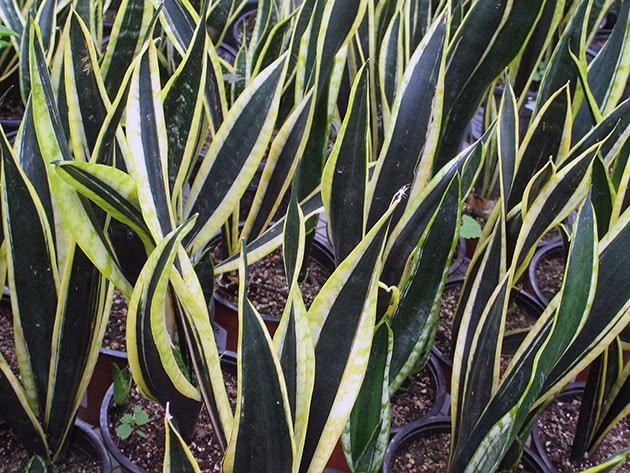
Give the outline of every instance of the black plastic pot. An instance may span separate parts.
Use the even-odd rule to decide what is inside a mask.
[[[448,414],[450,407],[450,396],[447,391],[447,384],[444,371],[440,365],[440,363],[434,353],[431,353],[424,368],[427,369],[432,380],[435,392],[435,398],[433,406],[431,409],[423,418],[431,418],[437,416]],[[403,426],[396,427],[392,426],[390,430],[390,436],[394,436],[408,425],[422,419],[418,419]]]
[[[513,289],[511,293],[511,300],[516,300],[518,304],[526,309],[537,318],[543,313],[544,307],[537,299],[525,291]],[[518,347],[525,337],[528,332],[521,332],[523,333],[507,334],[503,340],[503,354],[508,355],[513,355]],[[432,348],[432,352],[441,363],[448,375],[452,366],[452,359],[450,354],[445,354],[434,345]],[[464,279],[454,279],[446,283],[445,289],[458,286],[463,284]]]
[[[215,290],[214,299],[216,304],[215,319],[219,326],[227,331],[226,350],[236,351],[238,338],[238,309],[234,304],[218,295]],[[311,257],[324,268],[333,272],[335,267],[333,254],[325,242],[321,241],[318,235],[315,236],[311,250]],[[270,315],[260,314],[270,334],[273,336],[281,318]]]
[[[103,473],[112,473],[112,466],[110,458],[103,442],[99,436],[94,432],[88,424],[78,419],[75,422],[75,429],[71,438],[70,445],[81,449],[93,458],[97,460],[101,466]]]
[[[455,250],[451,264],[448,271],[448,278],[455,280],[456,278],[460,278],[464,276],[469,262],[466,258],[466,240],[463,238],[459,238]]]
[[[216,50],[218,56],[226,61],[230,64],[234,64],[236,58],[237,52],[230,44],[224,42],[219,45]]]
[[[234,23],[231,30],[232,36],[232,40],[228,43],[233,43],[234,47],[238,50],[242,46],[243,42],[242,35],[243,29],[243,25],[245,21],[249,21],[253,18],[255,19],[257,12],[256,8],[246,11],[244,10],[241,15]]]
[[[548,306],[549,300],[543,293],[537,282],[535,270],[538,264],[546,257],[557,257],[566,256],[562,241],[556,241],[556,242],[543,246],[539,249],[536,252],[532,258],[528,268],[528,273],[529,283],[537,299],[543,306]]]
[[[434,434],[447,433],[451,431],[451,419],[447,416],[436,416],[415,422],[402,429],[392,439],[388,447],[386,452],[382,470],[383,473],[391,473],[393,461],[397,453],[403,450],[407,444],[417,438]],[[532,451],[525,446],[521,462],[527,470],[533,473],[550,473],[543,461]]]
[[[545,451],[544,446],[540,437],[539,431],[537,423],[535,423],[531,434],[534,449],[541,459],[550,473],[558,473],[558,470],[553,465],[551,461],[548,457]],[[553,402],[557,402],[559,400],[568,399],[577,396],[582,396],[584,392],[585,383],[579,382],[574,383],[570,383],[556,398]]]
[[[115,444],[109,431],[109,412],[113,402],[113,383],[107,391],[103,399],[100,409],[99,427],[103,438],[104,446],[114,458],[121,466],[124,472],[135,473],[148,473],[144,470],[136,465],[120,451]],[[221,355],[221,364],[223,369],[236,373],[236,355],[232,352],[223,352]]]
[[[112,372],[112,364],[116,364],[121,369],[128,365],[127,352],[101,347],[99,353],[97,361],[84,399],[78,412],[79,418],[94,426],[99,424],[101,405],[105,394],[113,381]],[[212,300],[209,307],[209,316],[216,334],[216,328],[214,322],[215,304]]]
[[[70,449],[78,449],[84,452],[91,458],[97,461],[101,468],[101,473],[112,473],[112,466],[110,458],[103,442],[100,437],[96,434],[88,424],[78,419],[77,419],[74,424],[69,443],[65,448]],[[0,425],[7,425],[0,421]]]

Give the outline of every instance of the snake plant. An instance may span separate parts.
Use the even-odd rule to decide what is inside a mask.
[[[239,338],[237,363],[238,383],[237,408],[232,421],[223,425],[229,441],[223,462],[223,471],[269,471],[322,472],[349,415],[366,371],[376,316],[376,303],[380,262],[389,221],[399,199],[394,201],[386,213],[341,263],[322,288],[309,310],[305,309],[297,283],[305,249],[305,217],[294,198],[285,222],[284,240],[285,268],[290,284],[289,298],[283,314],[279,329],[271,340],[260,317],[245,296],[247,273],[245,246],[240,257]],[[179,276],[171,263],[185,254],[178,247],[185,233],[195,225],[193,220],[168,236],[157,247],[143,270],[131,301],[131,311],[153,312],[162,310],[162,303],[152,303],[163,299],[169,278],[181,292],[183,305],[192,309],[195,302],[187,287],[196,286],[193,271]],[[166,452],[165,465],[196,468],[191,458],[176,453],[186,449],[180,440]]]
[[[225,389],[217,376],[218,354],[211,335],[207,309],[214,285],[210,252],[200,253],[210,238],[228,222],[270,142],[271,151],[267,161],[294,168],[306,141],[304,123],[312,121],[314,84],[280,126],[277,119],[280,101],[288,73],[289,53],[284,52],[253,77],[231,106],[226,99],[221,69],[215,50],[206,35],[204,5],[199,15],[185,8],[186,3],[165,2],[152,18],[160,21],[166,36],[183,59],[164,87],[159,81],[158,51],[153,41],[145,41],[123,79],[111,106],[102,72],[94,60],[94,83],[90,88],[97,103],[102,102],[106,113],[101,125],[90,130],[95,138],[89,162],[75,157],[84,156],[85,136],[80,129],[88,124],[79,120],[85,105],[73,85],[81,77],[76,68],[65,76],[67,96],[72,90],[70,133],[75,159],[56,159],[57,174],[79,194],[91,200],[113,218],[130,227],[143,242],[147,254],[151,254],[164,237],[187,221],[193,227],[182,235],[186,256],[180,255],[177,261],[189,261],[183,270],[196,272],[202,283],[188,302],[176,303],[177,285],[173,282],[166,299],[169,310],[160,314],[128,316],[128,351],[133,374],[144,395],[165,404],[168,400],[175,423],[185,438],[192,436],[195,419],[189,412],[198,412],[203,401],[211,412],[216,430],[224,444],[229,440],[230,416]],[[145,331],[136,329],[149,321],[153,324],[165,323],[170,331],[160,336],[178,340],[190,370],[186,373],[172,363],[161,362],[158,358],[141,356],[152,344]],[[133,283],[126,278],[117,251],[110,247],[106,258],[96,262],[100,270],[129,297]],[[324,11],[329,18],[334,12],[329,8],[348,9],[347,29],[352,30],[356,7],[328,3]],[[210,145],[205,155],[198,161],[199,148],[205,135],[210,134]],[[77,63],[76,52],[66,49],[66,69]],[[350,32],[341,29],[337,49],[349,38]],[[246,222],[241,234],[245,236],[254,223],[264,229],[265,223]],[[85,234],[78,225],[73,229],[86,247]],[[271,142],[273,127],[280,127],[276,138]],[[328,51],[319,61],[326,61],[334,51]],[[229,241],[231,248],[238,248],[239,243],[233,239]],[[88,218],[80,220],[89,231],[90,222]],[[190,376],[196,377],[198,387],[190,383]],[[186,319],[188,310],[195,316],[192,320]],[[278,191],[286,185],[278,181]],[[152,22],[146,37],[151,37]]]
[[[0,355],[0,377],[1,417],[8,422],[27,450],[53,462],[62,455],[70,437],[75,417],[91,376],[105,330],[114,288],[102,275],[68,231],[69,222],[82,212],[90,213],[94,227],[104,231],[107,220],[105,214],[87,202],[76,199],[67,200],[66,189],[56,175],[45,150],[55,150],[57,137],[62,131],[48,111],[46,85],[41,80],[40,73],[48,67],[38,28],[32,19],[29,24],[30,55],[28,64],[31,87],[29,105],[32,115],[23,125],[16,146],[12,147],[1,132],[2,170],[2,213],[3,236],[6,246],[7,271],[13,317],[14,337],[20,373],[14,373],[4,358]],[[98,256],[100,248],[93,244],[92,253]],[[36,126],[31,117],[38,116]]]

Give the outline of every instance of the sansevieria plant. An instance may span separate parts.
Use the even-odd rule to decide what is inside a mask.
[[[54,172],[52,164],[42,159],[41,149],[50,145],[50,129],[35,130],[31,121],[23,125],[14,149],[1,131],[2,175],[1,188],[3,240],[6,251],[7,275],[11,298],[15,347],[20,371],[15,373],[0,354],[0,417],[7,422],[29,452],[52,462],[56,461],[64,451],[71,434],[76,414],[90,379],[105,330],[114,286],[110,284],[68,232],[69,216],[65,211],[74,203],[92,215],[95,228],[105,229],[106,215],[88,202],[66,202],[65,186]],[[47,109],[42,85],[37,79],[38,71],[48,67],[37,30],[31,21],[31,53],[28,66],[31,74],[32,91],[28,102],[37,114]]]
[[[175,266],[183,272],[178,276],[169,274],[162,262],[149,259],[143,276],[135,283],[127,323],[127,344],[130,363],[135,380],[144,395],[169,407],[174,423],[185,439],[191,437],[202,401],[210,412],[220,443],[225,447],[231,439],[232,417],[220,373],[218,353],[212,334],[207,306],[212,295],[213,274],[210,252],[198,253],[231,216],[256,169],[271,138],[288,69],[288,53],[283,53],[252,78],[230,108],[225,100],[220,68],[216,64],[216,53],[207,38],[203,13],[197,18],[189,11],[178,10],[176,2],[167,2],[156,16],[183,60],[164,87],[159,80],[157,50],[152,41],[146,41],[126,74],[111,105],[105,93],[97,62],[93,62],[94,82],[85,87],[107,112],[100,127],[91,129],[96,137],[88,163],[84,130],[87,105],[75,85],[83,76],[67,66],[66,88],[76,94],[68,103],[71,107],[70,134],[74,156],[63,155],[63,138],[58,134],[53,142],[62,152],[62,156],[53,156],[58,176],[77,191],[74,198],[88,198],[116,219],[132,228],[140,236],[148,254],[156,254],[167,234],[178,240]],[[296,128],[303,132],[304,121],[311,115],[312,87],[285,121],[271,145],[272,153],[285,152],[294,161],[303,138],[291,135]],[[86,234],[95,235],[88,218],[80,218],[80,224],[71,229],[106,276],[131,297],[132,283],[124,277],[116,251],[109,246],[106,253],[91,252]],[[167,280],[157,293],[147,278],[158,277],[148,266],[159,263],[159,276]],[[197,163],[198,150],[206,133],[210,135],[210,144],[204,158]],[[308,443],[307,463],[323,461],[310,459],[321,447]],[[75,51],[66,48],[65,62],[78,65]],[[194,20],[194,28],[176,21],[177,15]],[[169,347],[179,345],[186,369],[175,362],[181,356]],[[112,156],[121,157],[126,171],[116,168]],[[341,29],[337,48],[347,40],[349,32]],[[318,439],[324,426],[317,426],[309,438]],[[48,82],[46,71],[39,71],[38,82]],[[57,114],[50,95],[48,116]],[[368,269],[372,272],[378,258],[376,252]],[[50,125],[37,118],[35,128]],[[145,301],[157,298],[155,305],[144,306]],[[350,29],[355,22],[350,15],[346,27]],[[348,8],[349,14],[357,14],[355,7]],[[347,359],[342,357],[340,366],[345,366]],[[371,282],[371,272],[363,276]],[[144,329],[149,325],[155,328],[149,332]],[[146,354],[157,349],[153,357]],[[344,8],[342,1],[335,8]]]

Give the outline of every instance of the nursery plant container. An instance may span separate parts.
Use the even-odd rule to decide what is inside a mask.
[[[68,450],[80,450],[99,464],[101,473],[112,473],[112,466],[110,458],[103,442],[100,437],[96,434],[88,424],[78,419],[75,422],[68,446]],[[4,426],[4,421],[0,421],[0,428]],[[78,467],[77,469],[71,471],[79,471]]]
[[[467,269],[467,264],[470,262],[467,258],[467,249],[466,251],[467,241],[463,238],[459,238],[457,243],[451,264],[449,268],[447,278],[452,279],[456,278],[460,278],[464,276]]]
[[[112,473],[112,464],[108,453],[102,440],[92,429],[88,424],[79,419],[75,420],[75,429],[72,435],[70,446],[71,449],[74,446],[83,450],[99,462],[102,468],[103,473]]]
[[[543,442],[540,436],[540,430],[536,422],[532,430],[532,440],[534,448],[538,455],[540,456],[550,473],[558,473],[558,470],[553,465],[546,453]],[[557,397],[553,402],[564,401],[576,396],[582,396],[584,392],[585,383],[581,382],[576,382],[568,385]]]
[[[434,417],[428,417],[413,423],[400,430],[392,439],[387,449],[384,460],[382,471],[384,473],[392,473],[393,463],[397,454],[402,452],[409,443],[416,439],[436,434],[449,433],[451,429],[451,421],[449,416],[436,416]],[[536,453],[525,447],[523,453],[521,463],[530,473],[550,473],[546,466]]]
[[[548,304],[550,300],[543,292],[536,277],[536,269],[542,262],[546,258],[552,258],[567,257],[561,240],[556,242],[543,246],[536,251],[528,267],[528,278],[529,284],[537,300],[544,306]]]
[[[548,468],[551,473],[558,473],[558,470],[545,451],[545,443],[541,435],[541,429],[536,422],[532,431],[532,440],[535,449]],[[585,387],[585,382],[575,382],[569,384],[546,409],[550,408],[556,402],[568,402],[575,398],[583,398]],[[619,449],[617,445],[608,445],[608,451],[598,452],[599,447],[593,453],[594,458],[592,463],[597,464],[604,460],[615,451]],[[623,438],[627,441],[627,437],[623,437],[627,425],[624,429],[616,432],[614,426],[612,431],[608,433],[602,444],[603,447],[607,440],[618,438]],[[572,464],[572,467],[579,468],[575,471],[582,471],[589,466],[585,466]],[[562,433],[571,439],[573,443],[573,438],[570,431]],[[561,427],[566,426],[566,418],[557,424]],[[618,471],[627,471],[628,464],[626,464],[624,469]],[[567,457],[572,453],[567,452]],[[554,444],[554,448],[560,447]]]
[[[113,382],[112,371],[112,364],[116,364],[121,369],[128,365],[127,355],[126,351],[117,350],[101,347],[94,371],[85,396],[81,404],[78,414],[80,418],[91,425],[95,426],[99,425],[100,413],[102,403],[106,392]],[[218,344],[221,345],[222,338],[214,322],[215,306],[214,300],[210,302],[209,309],[210,318]]]
[[[238,340],[238,310],[236,305],[214,292],[214,299],[216,304],[215,319],[218,325],[227,331],[226,350],[236,351]],[[335,267],[333,254],[324,242],[316,235],[313,244],[310,257],[314,259],[322,268],[328,270],[332,273]],[[273,336],[281,318],[265,314],[261,314],[269,333]]]
[[[544,306],[534,297],[530,294],[523,290],[512,289],[511,300],[513,300],[521,307],[529,312],[533,318],[538,318],[544,310]],[[503,353],[508,355],[513,354],[518,346],[525,336],[526,332],[519,333],[507,334],[503,340]],[[450,381],[450,375],[452,368],[452,359],[450,353],[443,353],[437,346],[433,345],[432,349],[432,353],[436,356],[445,372],[447,381]],[[448,280],[444,290],[463,285],[464,280],[463,278]]]
[[[439,361],[434,353],[431,353],[426,363],[424,368],[428,373],[432,381],[435,392],[434,402],[432,407],[429,412],[425,414],[422,418],[433,417],[441,415],[447,415],[450,408],[450,397],[447,390],[447,382],[444,371],[441,366]],[[421,419],[411,419],[407,424],[400,426],[391,426],[390,431],[390,436],[394,436],[408,425]],[[405,389],[405,384],[404,382],[399,391]]]
[[[112,363],[116,364],[119,368],[123,368],[128,365],[126,352],[102,347],[99,352],[94,371],[84,398],[78,412],[78,417],[92,426],[97,426],[99,422],[100,408],[103,398],[107,390],[113,381],[112,376]]]
[[[108,389],[103,399],[100,409],[99,426],[105,447],[116,461],[120,464],[123,473],[148,473],[144,469],[140,467],[122,453],[115,443],[109,430],[109,422],[110,412],[113,402],[113,383]],[[221,364],[223,368],[235,374],[236,372],[236,354],[231,352],[223,352],[221,355]]]
[[[242,36],[243,30],[243,25],[249,22],[255,21],[257,13],[257,9],[255,8],[247,11],[243,10],[241,16],[235,21],[231,30],[232,34],[232,41],[236,49],[238,49],[242,46],[243,42]]]
[[[238,50],[241,43],[236,41],[236,37],[234,33],[234,29],[236,25],[241,19],[245,15],[252,11],[257,9],[258,4],[258,0],[247,0],[244,6],[240,12],[238,16],[231,24],[228,28],[225,34],[224,38],[224,42],[228,44],[229,46]]]

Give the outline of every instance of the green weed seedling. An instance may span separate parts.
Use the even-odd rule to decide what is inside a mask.
[[[135,406],[132,414],[127,413],[122,416],[120,420],[120,424],[116,430],[117,436],[122,440],[126,439],[134,432],[139,436],[143,438],[146,437],[146,433],[137,427],[147,424],[149,421],[149,415],[139,406]]]

